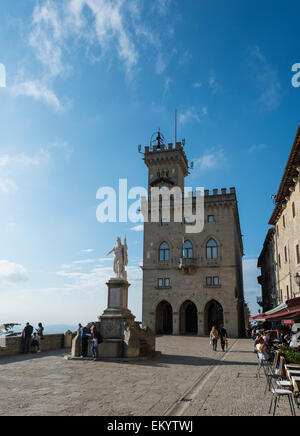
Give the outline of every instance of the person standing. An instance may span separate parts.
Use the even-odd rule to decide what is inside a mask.
[[[33,327],[31,326],[29,322],[27,322],[25,328],[24,328],[22,333],[23,337],[23,353],[29,353],[30,349],[32,335],[33,331]]]
[[[82,352],[81,358],[82,357],[87,357],[88,347],[88,343],[89,339],[91,336],[91,328],[90,330],[91,324],[89,323],[84,327],[82,328],[81,333]]]
[[[39,340],[43,340],[44,339],[43,335],[44,337],[43,331],[44,333],[44,328],[41,322],[40,324],[39,322],[38,327],[36,330],[37,334],[39,338]]]
[[[78,324],[77,333],[76,331],[77,335],[81,335],[82,329],[83,327],[81,323]]]
[[[218,332],[216,326],[213,326],[210,335],[210,339],[213,347],[213,351],[217,351],[217,346],[219,337]]]
[[[228,347],[228,335],[226,330],[222,324],[220,325],[219,334],[221,345],[222,351],[225,352],[225,345],[227,349]]]
[[[99,344],[99,334],[95,326],[94,326],[92,330],[92,352],[94,360],[94,361],[98,360],[99,356],[99,352],[98,348]]]
[[[38,353],[40,353],[40,350],[39,337],[37,333],[34,333],[33,339],[31,344],[31,348],[33,352]]]

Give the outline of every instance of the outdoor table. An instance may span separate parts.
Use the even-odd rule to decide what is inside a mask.
[[[295,371],[299,370],[300,372],[300,366],[295,364],[296,365],[292,364],[285,364],[285,368],[287,372],[288,371],[294,370],[292,371],[296,370]]]
[[[293,376],[291,377],[294,389],[295,394],[300,392],[300,376],[294,377],[296,376]]]

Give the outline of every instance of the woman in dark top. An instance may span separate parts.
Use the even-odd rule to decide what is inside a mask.
[[[43,323],[39,323],[38,325],[38,329],[36,329],[37,333],[38,336],[40,340],[43,340],[44,338],[43,336],[44,328],[42,324]]]

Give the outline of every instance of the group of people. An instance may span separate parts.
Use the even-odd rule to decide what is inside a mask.
[[[215,325],[212,328],[210,335],[210,342],[214,351],[217,351],[218,343],[219,339],[220,340],[222,351],[225,352],[225,348],[228,349],[229,342],[228,339],[228,335],[226,330],[222,324],[221,324],[219,328]]]
[[[33,352],[40,353],[40,341],[43,340],[44,336],[44,328],[41,322],[38,324],[38,328],[34,329],[34,328],[28,321],[21,334],[21,336],[23,340],[23,353],[26,354],[30,352],[30,351]]]
[[[81,340],[81,358],[86,358],[88,355],[88,346],[90,338],[91,340],[91,349],[93,357],[95,361],[99,358],[99,350],[98,348],[99,344],[103,342],[103,339],[100,333],[97,329],[96,326],[91,323],[89,323],[84,327],[79,323],[77,331],[77,335],[80,336]]]
[[[292,339],[292,335],[290,331],[280,331],[280,330],[269,332],[271,331],[266,331],[262,329],[253,329],[251,335],[254,342],[254,352],[258,354],[261,359],[267,361],[272,359],[273,340],[277,340],[279,345],[283,345],[290,346]]]

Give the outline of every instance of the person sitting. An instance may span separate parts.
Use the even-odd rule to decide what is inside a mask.
[[[258,355],[259,359],[263,361],[269,361],[271,358],[270,350],[269,350],[268,346],[265,342],[263,337],[261,337],[256,346],[256,348]]]

